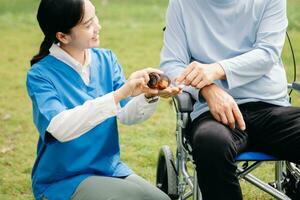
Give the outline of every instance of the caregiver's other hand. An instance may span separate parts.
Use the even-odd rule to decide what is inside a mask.
[[[229,126],[231,129],[235,128],[235,124],[236,122],[241,130],[245,130],[246,126],[242,115],[237,104],[234,100],[231,95],[230,95],[225,91],[214,84],[212,84],[203,88],[202,87],[201,93],[208,105],[210,111],[214,118],[218,121],[224,124]]]
[[[191,63],[190,63],[179,77],[176,78],[177,85],[183,83],[187,86],[192,86],[199,89],[203,88],[205,86],[212,84],[214,80],[224,79],[225,77],[225,73],[223,69],[220,64],[216,63],[210,64],[203,64],[199,62],[195,61]]]
[[[182,86],[178,86],[178,87],[170,85],[170,86],[162,90],[159,90],[157,94],[153,94],[145,93],[145,97],[150,98],[148,97],[159,96],[163,98],[168,98],[173,97],[182,92],[183,87]]]

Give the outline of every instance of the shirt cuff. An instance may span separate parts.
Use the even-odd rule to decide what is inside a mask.
[[[121,123],[128,125],[130,125],[142,122],[149,118],[155,111],[158,101],[152,103],[148,103],[145,98],[143,93],[140,95],[135,97],[130,101],[126,104],[126,106],[119,110],[118,115],[118,117]]]
[[[140,108],[144,109],[142,108],[152,108],[156,106],[159,101],[160,98],[158,96],[158,100],[156,102],[150,103],[146,101],[146,96],[145,98],[144,94],[142,94],[136,97],[137,99],[137,101],[140,107]]]
[[[222,85],[225,89],[231,89],[232,87],[232,80],[231,82],[232,77],[232,73],[230,69],[229,64],[226,60],[225,60],[218,62],[223,69],[225,73],[226,77],[226,78],[227,79],[223,80],[220,81]]]
[[[150,103],[146,101],[144,94],[143,94],[139,96],[137,101],[138,101],[139,106],[138,109],[139,115],[141,116],[142,120],[143,121],[150,117],[154,112],[157,105],[159,101],[159,98],[156,102]]]

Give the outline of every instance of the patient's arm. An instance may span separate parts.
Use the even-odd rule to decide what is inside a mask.
[[[231,128],[235,128],[235,123],[237,123],[240,129],[245,130],[245,123],[242,115],[240,111],[238,106],[234,100],[231,95],[230,95],[225,91],[216,85],[215,84],[211,84],[211,85],[204,87],[201,91],[202,96],[203,96],[207,103],[210,110],[210,111],[215,119],[220,122],[227,125]]]

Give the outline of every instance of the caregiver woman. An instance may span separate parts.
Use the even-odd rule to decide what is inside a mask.
[[[157,69],[145,69],[132,73],[126,82],[121,67],[111,50],[94,48],[99,45],[99,31],[101,27],[95,12],[95,8],[89,0],[42,0],[39,7],[37,17],[41,29],[45,37],[41,45],[39,53],[31,59],[31,67],[27,75],[27,89],[32,102],[34,122],[40,135],[37,150],[37,156],[32,173],[32,186],[35,199],[65,200],[69,199],[100,200],[104,199],[125,200],[169,200],[168,196],[134,173],[120,160],[120,151],[118,138],[117,119],[123,124],[132,124],[142,122],[151,116],[155,110],[159,96],[166,97],[174,96],[182,90],[176,87],[169,87],[163,91],[159,91],[148,88],[149,73],[153,72],[162,73]]]

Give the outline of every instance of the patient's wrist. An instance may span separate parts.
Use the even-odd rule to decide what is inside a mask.
[[[213,67],[215,71],[214,81],[215,80],[222,80],[226,79],[226,75],[224,70],[221,64],[219,63],[214,63],[210,65],[212,66],[210,67]]]
[[[204,99],[206,99],[206,98],[209,94],[209,92],[212,88],[217,87],[215,84],[210,84],[212,85],[208,85],[204,87],[199,91],[199,96],[201,94]]]

